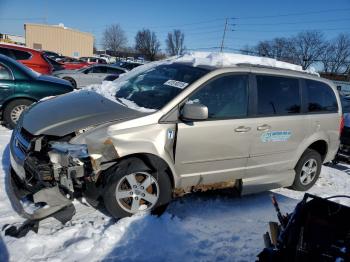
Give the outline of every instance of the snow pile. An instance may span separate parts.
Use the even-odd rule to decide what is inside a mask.
[[[309,71],[304,71],[301,66],[285,62],[279,61],[275,59],[271,58],[254,56],[240,54],[228,53],[206,52],[190,52],[175,58],[172,60],[175,62],[191,63],[194,66],[199,66],[224,67],[229,67],[236,66],[239,64],[247,64],[265,66],[278,68],[310,73],[317,74],[313,68]]]

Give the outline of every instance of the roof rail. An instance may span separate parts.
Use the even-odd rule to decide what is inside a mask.
[[[246,66],[260,68],[271,69],[276,70],[287,71],[310,75],[319,76],[319,74],[318,73],[314,73],[307,71],[304,70],[302,71],[290,69],[277,67],[264,65],[255,64],[245,63],[238,63],[235,65],[240,66]]]

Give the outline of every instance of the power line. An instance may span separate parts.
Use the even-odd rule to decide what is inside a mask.
[[[307,21],[289,22],[284,22],[276,24],[277,23],[253,23],[243,24],[239,23],[236,25],[243,26],[268,26],[273,25],[271,26],[288,25],[300,24],[315,23],[324,23],[335,22],[346,21],[350,21],[350,18],[346,18],[342,19],[338,19],[320,20]]]
[[[350,30],[350,27],[346,27],[342,28],[330,28],[308,29],[304,28],[300,29],[296,29],[282,30],[253,30],[247,29],[249,30],[244,29],[240,30],[236,30],[236,31],[245,32],[259,32],[263,33],[270,32],[288,32],[303,31],[307,30],[316,31],[324,31],[341,30]]]
[[[36,20],[40,20],[42,21],[46,19],[44,17],[32,18],[1,18],[0,16],[0,20],[4,20],[15,21],[19,21],[29,20],[31,21]]]
[[[313,14],[317,14],[335,12],[340,12],[349,11],[350,9],[350,8],[344,8],[340,9],[332,9],[313,11],[304,12],[288,13],[276,15],[257,16],[245,17],[236,17],[239,19],[259,19],[283,17],[290,16],[300,16]]]

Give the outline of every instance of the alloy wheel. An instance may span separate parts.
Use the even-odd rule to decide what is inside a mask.
[[[312,158],[305,162],[305,163],[302,168],[301,172],[300,179],[301,184],[305,185],[309,185],[314,179],[316,175],[317,171],[317,161],[314,159]]]
[[[139,211],[147,211],[152,209],[156,204],[158,200],[159,196],[159,186],[157,181],[153,176],[146,172],[139,172],[126,175],[120,179],[116,187],[116,191],[115,193],[117,202],[121,208],[130,213],[136,213]]]

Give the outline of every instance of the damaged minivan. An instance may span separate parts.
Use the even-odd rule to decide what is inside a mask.
[[[142,211],[155,211],[163,209],[174,198],[191,192],[225,188],[233,188],[243,194],[253,193],[280,187],[288,187],[304,191],[312,187],[319,176],[322,164],[332,160],[337,152],[342,125],[339,95],[332,83],[316,75],[305,72],[298,66],[266,58],[250,61],[248,56],[229,54],[210,54],[197,56],[191,54],[181,57],[144,65],[122,76],[107,87],[103,85],[97,92],[89,90],[73,92],[37,103],[24,113],[12,135],[10,147],[11,157],[11,199],[21,205],[23,198],[29,199],[37,206],[44,207],[27,216],[33,219],[39,219],[71,205],[73,199],[83,197],[93,206],[103,204],[112,217],[121,218]]]

